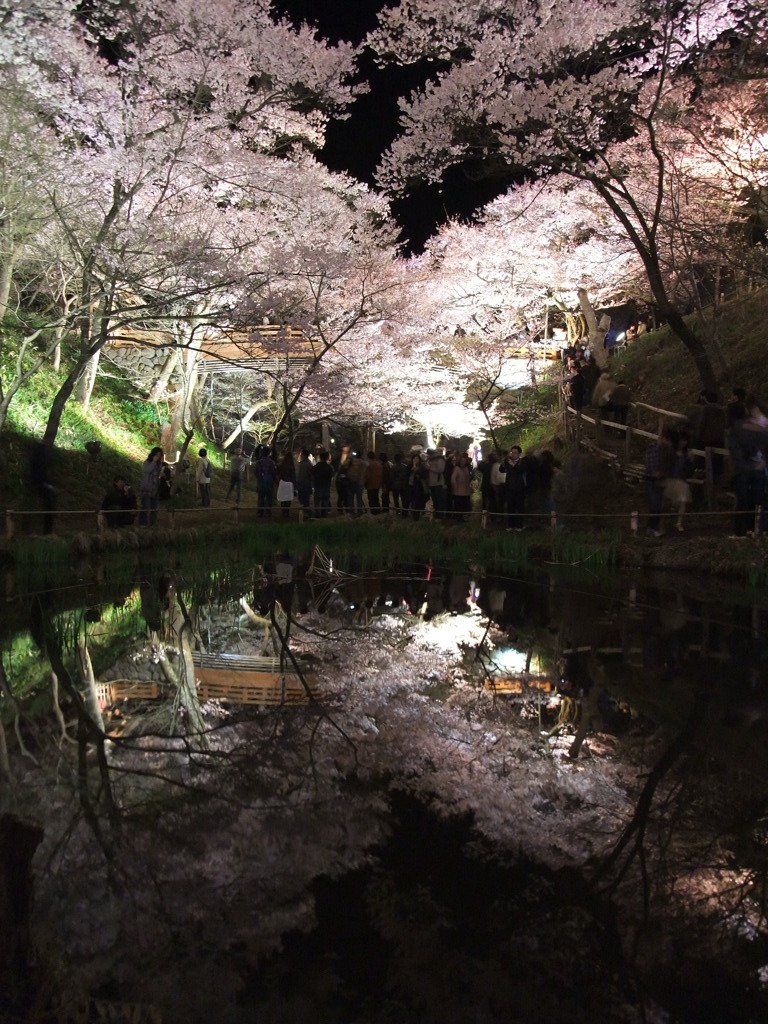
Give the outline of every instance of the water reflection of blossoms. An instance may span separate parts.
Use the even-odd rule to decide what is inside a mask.
[[[40,611],[37,629],[60,680],[81,673],[79,689],[95,688],[109,738],[99,734],[92,702],[60,701],[70,743],[59,735],[37,765],[12,757],[25,806],[39,815],[46,800],[45,860],[53,869],[39,884],[49,907],[59,911],[62,935],[84,961],[98,963],[119,939],[146,946],[146,921],[155,919],[153,946],[166,972],[179,923],[214,915],[211,944],[238,936],[252,943],[253,914],[260,916],[258,948],[271,949],[285,927],[311,927],[313,913],[306,886],[319,874],[336,875],[364,862],[387,829],[386,810],[393,790],[406,790],[443,815],[468,814],[488,843],[555,868],[583,868],[597,892],[624,903],[638,930],[680,913],[695,920],[698,938],[715,926],[720,940],[763,942],[763,899],[755,897],[766,863],[737,857],[719,834],[726,810],[747,820],[765,773],[765,754],[757,754],[753,711],[746,732],[713,711],[712,697],[735,678],[732,655],[760,642],[762,610],[756,609],[745,636],[741,611],[732,615],[681,594],[640,595],[619,585],[598,595],[544,576],[516,580],[424,567],[384,573],[339,572],[329,561],[311,566],[284,557],[246,574],[221,572],[196,580],[148,571],[120,613],[129,623],[131,606],[143,610],[144,636],[127,629],[123,653],[104,668],[98,635],[114,612],[101,608],[101,621],[75,627]],[[283,696],[300,675],[311,682],[304,705],[262,701],[262,706],[207,699],[199,686],[202,657],[224,666],[267,659]],[[135,922],[126,920],[107,877],[93,887],[104,863],[127,883],[141,912]],[[155,684],[160,697],[105,705],[103,688],[122,683]],[[735,799],[727,784],[730,770],[743,772],[748,758],[755,785]],[[699,771],[722,751],[728,755],[716,774]],[[703,706],[699,683],[705,665],[710,693]],[[74,900],[86,911],[76,920],[65,912]],[[710,818],[686,811],[702,804],[714,810]],[[753,659],[749,685],[763,682]],[[185,956],[205,959],[184,939]],[[91,647],[91,682],[83,648]],[[92,927],[101,913],[110,926]],[[71,789],[61,769],[70,763]]]

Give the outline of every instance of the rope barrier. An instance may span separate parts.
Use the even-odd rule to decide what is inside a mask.
[[[621,525],[628,522],[629,533],[638,534],[641,518],[648,518],[649,513],[636,510],[629,512],[565,512],[561,511],[525,512],[492,511],[488,509],[474,509],[459,512],[446,510],[438,513],[429,508],[414,510],[410,508],[401,509],[392,507],[373,513],[370,509],[360,512],[348,512],[330,509],[327,516],[319,517],[311,509],[308,516],[303,506],[292,506],[287,516],[281,506],[264,507],[239,505],[177,508],[159,510],[159,514],[171,529],[176,529],[178,517],[228,518],[238,526],[244,516],[250,521],[297,521],[356,518],[372,522],[397,518],[452,523],[478,520],[484,529],[504,523],[526,523],[529,527],[534,524],[541,529],[557,529],[567,524],[574,525],[579,521]],[[687,511],[682,515],[685,522],[701,525],[705,521],[732,519],[736,516],[754,517],[754,534],[762,533],[763,506],[758,506],[755,510]],[[13,540],[16,536],[16,522],[51,514],[38,510],[10,510],[5,510],[6,540]],[[56,519],[71,517],[90,518],[95,521],[98,533],[110,529],[104,511],[84,509],[55,511]],[[655,517],[663,521],[679,517],[679,512],[673,510],[658,513]],[[116,530],[131,528],[152,529],[156,527],[133,526],[116,528]]]

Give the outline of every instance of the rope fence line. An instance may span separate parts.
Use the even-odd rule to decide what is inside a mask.
[[[249,522],[275,522],[336,520],[350,518],[356,518],[371,522],[398,518],[450,523],[479,521],[481,529],[488,529],[497,524],[523,521],[529,526],[534,522],[539,529],[557,530],[580,521],[613,523],[619,526],[628,524],[628,532],[636,536],[639,532],[641,519],[648,515],[635,509],[630,512],[603,513],[558,511],[514,513],[475,509],[459,512],[445,511],[437,514],[432,508],[419,510],[416,516],[411,508],[401,510],[392,506],[374,514],[370,509],[357,513],[348,513],[334,509],[322,517],[299,506],[291,508],[287,517],[280,506],[260,509],[256,506],[211,507],[195,507],[177,509],[159,510],[164,522],[162,526],[175,530],[180,519],[193,516],[197,518],[215,516],[221,520],[229,518],[234,525],[239,525],[244,518]],[[56,519],[78,517],[91,520],[100,536],[112,530],[116,533],[129,529],[152,530],[158,525],[147,527],[135,525],[111,528],[103,510],[57,510]],[[43,517],[46,513],[38,510],[22,511],[7,509],[5,513],[5,539],[10,542],[17,538],[17,521]],[[704,520],[734,519],[734,510],[687,511],[684,516],[686,522],[700,523]],[[763,506],[757,506],[754,511],[753,535],[762,536]],[[660,521],[679,517],[676,511],[658,513]],[[525,530],[524,526],[509,526],[510,529]]]

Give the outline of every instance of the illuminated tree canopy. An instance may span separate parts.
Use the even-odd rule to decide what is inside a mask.
[[[1,4],[0,82],[5,100],[0,115],[0,312],[14,318],[18,329],[0,343],[0,428],[18,390],[46,360],[67,357],[44,437],[54,441],[64,405],[73,395],[87,406],[105,346],[132,331],[156,332],[156,344],[196,352],[206,331],[249,329],[265,321],[294,324],[312,338],[318,355],[304,379],[276,381],[283,396],[276,429],[344,407],[354,419],[356,403],[383,425],[398,420],[397,386],[433,360],[439,329],[453,323],[493,346],[525,329],[538,333],[549,308],[577,311],[584,295],[596,306],[647,301],[685,343],[704,385],[717,385],[711,354],[683,317],[739,281],[764,282],[768,145],[765,3],[728,0],[640,3],[478,0],[461,8],[441,0],[381,7],[378,26],[360,46],[326,42],[311,25],[292,25],[267,2],[168,0],[81,5],[65,0],[36,0],[24,5]],[[322,167],[319,158],[330,120],[348,117],[355,97],[366,90],[356,71],[371,52],[388,61],[434,69],[422,90],[401,98],[399,134],[380,162],[377,189]],[[473,219],[440,225],[421,256],[403,255],[389,201],[458,167],[470,177],[497,177],[500,195]],[[425,392],[425,405],[460,402],[471,367]]]

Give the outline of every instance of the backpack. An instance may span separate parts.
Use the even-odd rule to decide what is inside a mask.
[[[211,479],[213,475],[213,469],[212,465],[209,460],[204,470],[204,475],[207,480]]]

